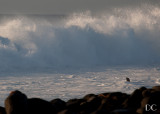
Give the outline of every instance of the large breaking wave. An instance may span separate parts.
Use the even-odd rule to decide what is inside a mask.
[[[144,6],[146,7],[131,9],[119,8],[96,15],[92,15],[92,12],[88,11],[81,13],[75,13],[71,15],[59,18],[43,16],[39,17],[25,16],[15,16],[11,17],[3,16],[0,22],[0,69],[3,70],[15,68],[20,70],[23,69],[44,68],[51,67],[55,68],[76,67],[104,66],[117,65],[141,65],[160,64],[160,24],[159,22],[160,18],[160,8],[152,6]]]

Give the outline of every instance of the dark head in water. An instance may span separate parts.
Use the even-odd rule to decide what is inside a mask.
[[[129,82],[130,82],[130,80],[127,76],[126,78],[126,81]]]

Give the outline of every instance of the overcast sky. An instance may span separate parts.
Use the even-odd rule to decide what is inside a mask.
[[[0,12],[1,14],[16,13],[22,13],[45,14],[64,14],[73,12],[89,10],[93,12],[98,12],[98,11],[113,7],[123,7],[130,6],[128,7],[136,6],[146,3],[146,2],[150,4],[157,4],[160,0],[0,0]]]

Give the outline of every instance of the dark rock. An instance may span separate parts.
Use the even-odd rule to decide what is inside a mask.
[[[144,97],[142,101],[141,102],[141,106],[138,110],[137,108],[137,113],[140,114],[145,114],[152,113],[150,114],[154,113],[152,114],[158,114],[158,111],[160,111],[160,91],[151,91],[149,96],[148,97]],[[152,110],[146,111],[146,106],[148,105],[152,106],[150,105],[156,105],[153,107],[157,109],[154,111]]]
[[[146,87],[142,87],[138,89],[142,92],[145,90],[147,90],[147,88]]]
[[[68,109],[64,109],[66,110],[63,110],[57,113],[58,114],[78,114]]]
[[[143,114],[145,111],[145,107],[147,103],[148,103],[150,98],[148,97],[147,97],[143,98],[143,100],[141,102],[141,107],[137,109],[136,113],[137,112],[139,114]]]
[[[0,107],[0,114],[156,114],[160,114],[160,86],[155,86],[151,89],[148,89],[144,87],[137,89],[130,95],[129,95],[125,93],[118,92],[104,93],[97,95],[93,94],[89,94],[85,96],[81,99],[71,99],[66,102],[60,99],[55,99],[49,102],[42,99],[36,98],[27,99],[26,95],[19,91],[15,91],[11,92],[9,96],[6,98],[5,103],[5,109],[2,107]],[[146,105],[154,105],[157,110],[153,111],[145,111]],[[6,113],[5,112],[6,109]]]
[[[129,95],[125,93],[117,92],[112,92],[114,93],[110,93],[99,95],[102,99],[107,99],[107,102],[112,102],[113,105],[114,103],[116,107],[121,108],[124,101],[128,98],[129,98]],[[102,102],[103,102],[103,101],[102,100]]]
[[[90,99],[92,97],[98,96],[94,94],[88,94],[84,96],[83,99],[87,101],[89,100],[87,99]]]
[[[66,106],[66,104],[63,100],[59,99],[55,99],[51,101],[50,101],[56,112],[58,112],[64,110]]]
[[[77,112],[81,111],[81,110],[80,104],[85,101],[82,99],[70,99],[70,100],[66,102],[66,108],[72,111],[73,112]]]
[[[108,98],[110,95],[110,93],[104,93],[97,95],[101,98]]]
[[[5,108],[0,106],[0,114],[6,114]]]
[[[111,114],[135,114],[137,113],[133,110],[127,109],[117,109],[113,111],[112,110]]]
[[[27,96],[21,92],[17,90],[16,91],[12,91],[8,97],[6,98],[5,103],[5,109],[7,114],[27,114]]]
[[[159,106],[160,106],[160,91],[153,91],[151,94],[150,98],[148,103],[151,104],[155,104]]]
[[[104,93],[99,95],[99,96],[102,100],[101,99],[101,104],[98,108],[94,113],[94,114],[98,114],[96,113],[100,114],[104,114],[109,113],[116,109],[122,108],[123,106],[122,107],[123,102],[127,99],[129,95],[128,95],[124,93],[118,92],[114,92],[112,93]]]
[[[154,90],[159,91],[160,91],[160,86],[155,86],[151,88]]]
[[[141,89],[136,89],[131,95],[124,103],[124,108],[126,108],[135,109],[135,110],[141,106],[141,100],[143,99],[142,92],[146,89],[143,88],[139,88]]]
[[[151,96],[151,93],[155,90],[151,89],[147,89],[143,91],[142,94],[143,97],[147,97]]]
[[[88,106],[87,110],[88,112],[92,112],[96,110],[97,110],[97,109],[101,104],[101,98],[100,98],[97,96],[92,96],[94,97],[90,97],[87,101]]]
[[[121,108],[122,103],[130,96],[124,93],[118,92],[113,92],[112,94],[111,92],[108,98],[112,100],[113,103],[114,101],[114,104],[118,107],[116,108]]]
[[[54,114],[55,112],[55,110],[51,103],[42,99],[36,98],[30,98],[32,99],[28,99],[28,108],[29,114]]]
[[[112,109],[113,105],[109,103],[111,102],[106,98],[105,98],[103,99],[102,99],[101,103],[97,110],[94,111],[93,114],[106,114],[104,113],[108,114]]]
[[[94,111],[98,108],[101,103],[101,97],[100,99],[97,95],[91,94],[87,94],[89,95],[84,96],[82,100],[81,98],[81,102],[78,103],[81,103],[77,105],[79,105],[78,108],[79,106],[78,110],[80,114],[88,114]],[[73,103],[73,100],[72,101]]]

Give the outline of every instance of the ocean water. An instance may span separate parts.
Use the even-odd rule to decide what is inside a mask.
[[[35,97],[42,98],[49,101],[56,98],[59,98],[66,101],[73,98],[81,98],[87,94],[94,93],[92,94],[97,94],[107,92],[112,92],[119,91],[124,92],[129,94],[133,92],[134,90],[139,88],[143,86],[150,88],[153,86],[159,85],[160,83],[160,72],[159,68],[155,67],[122,67],[111,67],[105,68],[107,67],[103,68],[99,68],[87,70],[82,69],[75,72],[68,70],[64,73],[35,73],[25,74],[25,73],[17,75],[17,73],[15,74],[11,74],[7,76],[1,76],[0,79],[0,88],[1,86],[0,93],[0,105],[3,106],[5,98],[8,96],[11,91],[15,90],[19,90],[25,93],[28,97],[28,98]],[[126,77],[130,78],[131,82],[126,82]]]
[[[17,89],[25,93],[30,97],[40,97],[49,100],[56,98],[61,98],[65,100],[76,97],[81,97],[89,93],[97,93],[113,91],[120,91],[130,93],[135,89],[142,86],[149,87],[160,84],[159,72],[160,60],[160,21],[160,8],[153,5],[145,4],[140,7],[130,8],[112,8],[97,14],[90,11],[80,12],[64,15],[24,15],[20,14],[4,15],[0,15],[0,95],[0,103],[2,106],[4,100],[10,91]],[[126,76],[132,79],[130,83],[125,81]]]

